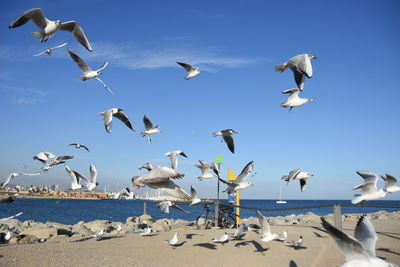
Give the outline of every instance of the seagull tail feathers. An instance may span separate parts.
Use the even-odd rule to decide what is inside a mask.
[[[356,204],[360,203],[363,199],[362,199],[361,195],[357,194],[353,196],[352,201],[351,199],[352,204]]]
[[[36,38],[41,41],[43,40],[43,33],[41,32],[32,32],[32,35]]]
[[[283,65],[276,65],[275,68],[275,72],[284,72],[286,69],[286,64],[281,64]]]

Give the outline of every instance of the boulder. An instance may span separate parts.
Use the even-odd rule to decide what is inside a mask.
[[[283,225],[287,222],[286,221],[283,217],[279,216],[280,217],[271,217],[269,220],[269,224],[275,226],[279,225]]]
[[[113,222],[108,220],[96,220],[94,221],[88,222],[83,224],[86,228],[93,232],[97,231],[101,229],[103,229],[107,232],[111,231],[112,229]]]
[[[299,224],[299,219],[295,217],[293,218],[285,219],[285,223],[291,225],[295,224]]]
[[[31,235],[25,235],[21,236],[21,237],[18,242],[20,244],[27,244],[36,242],[39,239],[35,236]]]
[[[93,233],[82,224],[80,225],[74,225],[71,231],[71,234],[75,236],[89,236],[93,234]]]
[[[25,236],[34,236],[37,238],[49,238],[57,235],[57,229],[52,227],[49,228],[33,227],[25,230],[20,233],[20,236],[24,235]]]
[[[151,225],[153,231],[159,232],[166,231],[170,231],[172,228],[172,223],[167,219],[159,219]]]
[[[0,229],[5,229],[5,228],[13,230],[14,232],[18,232],[18,233],[24,230],[25,228],[21,222],[17,219],[7,219],[9,220],[4,220],[0,222]]]
[[[172,228],[180,228],[188,226],[190,223],[191,222],[184,220],[179,219],[172,221]]]

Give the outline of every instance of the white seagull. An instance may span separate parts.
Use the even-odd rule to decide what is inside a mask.
[[[35,160],[37,160],[43,163],[44,166],[42,168],[43,171],[47,171],[54,167],[54,166],[65,163],[65,160],[68,160],[73,158],[73,156],[64,155],[62,156],[57,156],[55,159],[51,160],[50,160],[51,158],[46,159],[48,160],[43,160],[45,159],[39,156],[38,158],[38,155],[42,153],[42,152],[32,158]]]
[[[246,225],[244,224],[240,224],[240,225],[235,231],[232,235],[232,236],[234,239],[239,240],[243,238],[245,234],[244,232],[246,229]]]
[[[189,206],[194,205],[201,202],[202,201],[201,198],[199,198],[197,193],[194,187],[192,185],[191,188],[191,203],[188,205],[191,205]]]
[[[75,173],[76,172],[72,170],[67,166],[65,166],[66,171],[70,178],[71,182],[71,187],[69,187],[73,190],[76,190],[82,188],[82,186],[79,179],[80,176]]]
[[[113,91],[101,80],[98,76],[102,74],[101,70],[102,70],[108,66],[108,61],[105,62],[99,69],[94,71],[76,54],[71,50],[68,47],[68,51],[71,57],[82,71],[84,75],[80,77],[79,76],[80,80],[85,81],[94,78],[98,80],[106,89],[108,89],[111,94],[114,95]]]
[[[290,59],[288,61],[281,65],[275,66],[275,71],[278,72],[283,72],[288,68],[289,68],[293,71],[295,80],[298,87],[301,91],[303,90],[304,86],[304,77],[311,78],[313,73],[312,68],[311,61],[309,60],[313,59],[317,59],[318,58],[310,54],[301,54],[296,56],[295,56]]]
[[[178,162],[177,154],[187,158],[187,156],[184,152],[179,150],[174,150],[176,151],[173,151],[165,153],[165,155],[169,157],[171,162],[171,167],[176,170],[177,170]]]
[[[289,246],[294,247],[295,249],[299,249],[297,248],[302,247],[303,243],[303,238],[301,235],[297,241],[292,241],[288,242]]]
[[[118,108],[112,108],[100,113],[97,114],[103,116],[103,120],[105,128],[108,133],[110,133],[112,129],[112,118],[115,117],[117,118],[124,123],[127,127],[133,131],[135,131],[135,129],[128,117],[122,109]]]
[[[88,147],[82,144],[77,143],[73,143],[68,145],[69,146],[73,146],[78,149],[81,148],[83,148],[89,152],[90,151]]]
[[[322,226],[326,229],[328,233],[334,240],[337,246],[345,257],[345,262],[342,267],[387,267],[396,266],[381,259],[376,256],[375,248],[378,237],[372,223],[363,215],[359,220],[355,228],[354,234],[354,238],[341,231],[326,221],[324,217],[321,217]]]
[[[237,178],[236,181],[227,181],[220,178],[218,178],[220,181],[228,185],[227,189],[223,192],[227,192],[229,194],[237,190],[241,190],[246,188],[252,185],[253,184],[245,180],[251,172],[253,169],[254,165],[254,161],[250,161],[243,169],[242,171]]]
[[[229,241],[229,236],[225,231],[224,235],[213,239],[212,241],[216,243],[221,243],[222,245],[227,242]]]
[[[289,112],[291,111],[293,107],[295,107],[303,105],[308,102],[313,101],[313,99],[309,98],[300,98],[299,95],[300,89],[298,88],[291,88],[293,89],[288,89],[283,91],[282,93],[285,94],[289,94],[288,98],[286,102],[281,104],[280,106],[285,108],[290,107]]]
[[[91,177],[90,179],[81,174],[81,173],[74,171],[74,175],[75,174],[77,178],[84,180],[86,183],[86,187],[87,191],[92,192],[99,184],[97,181],[97,170],[95,166],[94,165],[90,165],[90,169],[89,167]]]
[[[353,190],[360,189],[362,192],[362,194],[355,194],[351,200],[352,204],[357,204],[363,201],[374,200],[376,200],[385,197],[386,193],[386,189],[377,189],[377,185],[378,177],[376,174],[370,172],[362,171],[357,171],[357,175],[358,174],[364,179],[363,183],[353,188]]]
[[[16,172],[12,173],[5,179],[3,183],[0,184],[0,188],[7,186],[13,179],[19,176],[24,176],[22,175],[29,176],[36,176],[40,174],[40,172],[34,173],[25,173],[19,172]]]
[[[198,178],[201,182],[204,179],[214,178],[215,176],[210,173],[210,168],[211,166],[206,162],[202,160],[199,160],[200,165],[196,165],[195,163],[195,166],[201,170],[202,175],[196,178]]]
[[[239,133],[234,130],[230,129],[226,129],[212,134],[214,135],[212,136],[222,136],[222,139],[226,142],[229,149],[233,154],[234,152],[234,141],[232,137],[233,134],[237,134]]]
[[[282,176],[282,178],[281,179],[287,182],[287,184],[292,180],[299,180],[301,189],[301,192],[304,192],[306,185],[308,177],[313,176],[315,175],[305,171],[300,171],[302,170],[298,168],[290,172],[289,171],[289,175]]]
[[[144,228],[142,231],[141,230],[139,234],[142,236],[147,236],[151,234],[152,232],[152,228],[148,226],[149,227]]]
[[[40,40],[41,42],[45,42],[59,30],[63,30],[71,32],[75,39],[83,45],[87,50],[92,51],[92,48],[83,30],[78,23],[74,21],[70,21],[62,23],[58,20],[52,21],[46,18],[40,8],[35,8],[25,12],[12,22],[9,26],[9,28],[15,28],[21,26],[25,24],[30,20],[42,30],[39,32],[33,32],[32,35],[36,38]]]
[[[184,68],[187,71],[188,75],[183,79],[188,80],[195,77],[196,76],[200,74],[200,69],[197,67],[193,67],[190,65],[186,63],[179,62],[175,62]]]
[[[92,237],[97,238],[97,240],[100,240],[105,233],[104,229],[100,229],[102,230],[99,230],[93,233]]]
[[[170,240],[165,240],[165,243],[170,244],[168,245],[175,246],[178,242],[178,236],[177,238],[178,233],[176,231],[173,236]]]
[[[397,179],[391,175],[387,174],[385,175],[387,176],[383,176],[381,175],[382,178],[385,182],[385,188],[388,193],[391,193],[400,191],[400,186],[398,186],[396,185],[397,181]]]
[[[261,237],[260,241],[264,242],[268,242],[273,240],[277,238],[279,234],[275,233],[271,233],[271,231],[270,226],[266,217],[262,215],[260,211],[256,210],[259,221],[261,227],[260,230]]]
[[[150,121],[146,115],[144,115],[143,120],[145,127],[146,130],[143,132],[141,132],[142,137],[147,136],[149,144],[153,143],[152,142],[151,134],[160,133],[159,126],[153,127],[153,125],[151,121]]]
[[[146,185],[151,188],[164,192],[173,197],[180,200],[191,200],[190,195],[172,181],[171,179],[180,179],[185,176],[178,171],[171,168],[166,167],[162,166],[153,167],[150,163],[146,163],[138,168],[140,169],[146,168],[149,172],[141,176],[137,176],[132,178],[133,185],[139,187],[143,187]]]
[[[158,202],[157,207],[159,207],[162,213],[169,214],[169,207],[170,207],[183,212],[188,213],[188,212],[184,210],[179,206],[175,203],[170,201],[163,201],[159,203]]]
[[[53,50],[60,48],[66,45],[68,43],[66,42],[62,44],[48,49],[38,54],[33,55],[36,56],[40,56],[44,54],[48,54],[46,55],[51,56]]]

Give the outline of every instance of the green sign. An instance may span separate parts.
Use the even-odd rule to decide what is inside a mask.
[[[222,155],[216,155],[215,163],[216,162],[218,164],[222,164]]]

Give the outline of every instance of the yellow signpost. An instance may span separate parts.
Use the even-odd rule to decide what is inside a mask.
[[[229,167],[228,169],[228,180],[233,180],[233,181],[237,179],[236,175],[233,172]],[[236,190],[235,193],[236,202],[235,204],[236,206],[240,206],[240,190]],[[236,217],[235,215],[236,221],[236,225],[239,225],[240,223],[240,208],[238,207],[236,207]]]

